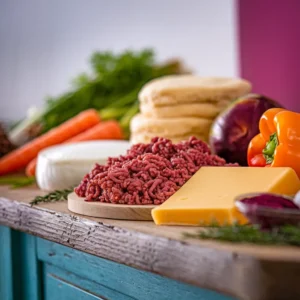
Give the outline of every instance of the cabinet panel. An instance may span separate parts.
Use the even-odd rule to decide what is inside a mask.
[[[215,292],[203,289],[147,272],[139,270],[94,256],[83,252],[26,234],[12,230],[0,225],[0,300],[38,300],[42,299],[49,300],[93,300],[97,299],[114,300],[181,300],[185,299],[192,300],[232,300],[234,299]]]
[[[10,228],[6,227],[0,225],[0,299],[13,300],[13,279],[12,256],[12,249],[11,236],[11,232]]]
[[[89,293],[74,286],[55,277],[50,274],[46,274],[44,278],[44,299],[47,300],[62,300],[60,299],[69,300],[105,300],[102,298],[100,298]]]
[[[0,226],[0,300],[40,300],[40,288],[42,283],[40,277],[40,270],[36,252],[36,237],[16,231],[4,226]]]
[[[135,299],[148,300],[158,299],[161,300],[180,300],[184,299],[195,300],[233,300],[233,298],[222,295],[218,293],[186,284],[157,275],[139,270],[107,260],[64,246],[48,241],[39,238],[37,242],[38,248],[38,258],[44,262],[51,264],[76,275],[89,281],[100,284],[108,288],[119,292]]]
[[[48,285],[47,281],[51,278],[51,284],[53,284],[53,278],[60,281],[60,284],[64,285],[65,284],[69,284],[69,285],[77,288],[95,296],[100,297],[96,299],[122,300],[133,300],[134,298],[125,295],[118,291],[110,289],[104,286],[99,283],[83,278],[77,275],[55,266],[45,263],[43,266],[43,272],[46,283],[44,284]],[[63,289],[67,289],[64,286]],[[65,298],[60,298],[63,299]]]

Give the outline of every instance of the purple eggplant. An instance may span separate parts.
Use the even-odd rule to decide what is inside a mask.
[[[254,94],[248,94],[238,99],[234,102],[223,112],[216,118],[211,128],[209,143],[213,152],[224,159],[229,163],[237,163],[242,166],[247,166],[247,151],[248,145],[252,138],[259,133],[259,121],[263,113],[270,108],[278,107],[282,107],[279,103],[262,95]]]

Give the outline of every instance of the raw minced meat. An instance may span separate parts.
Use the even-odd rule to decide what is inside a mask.
[[[193,137],[187,141],[177,144],[173,144],[170,140],[162,138],[153,138],[150,144],[140,144],[134,145],[127,151],[127,155],[114,158],[109,158],[106,165],[101,165],[97,164],[90,173],[85,176],[75,191],[78,196],[84,197],[86,201],[98,201],[107,203],[139,205],[161,204],[177,191],[180,187],[198,171],[201,166],[226,166],[225,160],[211,153],[210,149],[206,143]]]

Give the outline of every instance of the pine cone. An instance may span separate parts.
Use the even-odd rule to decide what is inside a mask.
[[[7,136],[5,131],[1,123],[0,124],[0,157],[1,157],[5,155],[14,149],[15,149],[15,147],[10,141]]]

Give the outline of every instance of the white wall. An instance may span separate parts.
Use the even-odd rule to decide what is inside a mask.
[[[235,36],[235,13],[234,0],[75,0],[0,0],[0,119],[10,120],[23,116],[30,105],[37,105],[41,106],[46,95],[55,95],[67,89],[70,81],[79,72],[87,70],[87,59],[94,50],[112,49],[117,51],[130,47],[136,49],[140,49],[147,46],[154,46],[157,51],[159,60],[175,56],[182,57],[188,65],[201,75],[216,75],[233,76],[237,75],[237,56]]]

